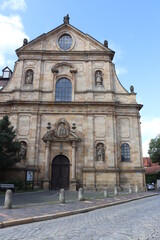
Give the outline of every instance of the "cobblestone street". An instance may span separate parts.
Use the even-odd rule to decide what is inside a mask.
[[[62,239],[69,240],[87,240],[116,240],[123,240],[127,239],[138,240],[148,240],[153,239],[160,240],[160,212],[159,208],[160,204],[160,195],[152,197],[143,199],[115,206],[93,211],[88,213],[81,214],[73,216],[65,217],[48,221],[41,222],[17,226],[4,229],[0,229],[0,239],[3,240],[29,240],[27,239],[34,240],[34,239],[41,240],[58,240]]]

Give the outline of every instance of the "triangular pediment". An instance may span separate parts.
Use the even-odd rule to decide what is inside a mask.
[[[68,34],[71,36],[73,43],[71,48],[66,52],[73,51],[103,51],[107,52],[112,55],[114,55],[114,51],[113,51],[106,46],[105,46],[101,43],[89,35],[82,32],[73,26],[69,24],[63,24],[58,27],[54,29],[47,33],[45,33],[41,35],[33,40],[29,42],[20,48],[16,50],[17,54],[22,51],[54,51],[58,51],[62,52],[58,44],[58,39],[64,34]]]

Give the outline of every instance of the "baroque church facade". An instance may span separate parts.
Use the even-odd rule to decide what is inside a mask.
[[[106,41],[102,44],[90,36],[77,29],[69,23],[69,16],[64,16],[64,23],[46,34],[41,35],[35,39],[29,42],[25,39],[22,47],[16,50],[18,58],[11,78],[6,85],[0,92],[0,119],[5,115],[8,115],[12,124],[17,132],[17,138],[21,143],[21,148],[20,152],[21,160],[13,169],[8,170],[9,174],[24,181],[26,177],[26,172],[33,173],[34,183],[35,186],[40,186],[44,189],[58,189],[62,188],[74,190],[80,186],[86,189],[102,189],[106,187],[113,189],[115,185],[122,189],[126,189],[130,186],[138,185],[140,189],[144,189],[145,183],[142,154],[140,120],[140,116],[139,112],[142,106],[136,102],[136,95],[132,85],[129,92],[122,86],[117,77],[113,63],[114,51],[108,48],[108,42]]]

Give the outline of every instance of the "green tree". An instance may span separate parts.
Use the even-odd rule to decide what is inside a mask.
[[[13,166],[16,163],[20,161],[20,159],[18,155],[18,153],[20,149],[20,144],[19,142],[15,140],[16,133],[11,124],[9,120],[9,118],[6,114],[6,117],[5,115],[1,121],[0,119],[0,169],[6,169]]]
[[[157,162],[159,162],[160,164],[160,135],[159,135],[155,138],[150,140],[148,153],[150,157],[154,163]]]

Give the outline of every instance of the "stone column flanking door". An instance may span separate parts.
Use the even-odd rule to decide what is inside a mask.
[[[72,190],[76,190],[76,143],[74,140],[72,143],[72,178],[70,182],[70,189]]]
[[[45,190],[49,189],[49,181],[50,183],[49,179],[49,175],[50,161],[50,141],[47,141],[45,147],[46,147],[45,152],[45,163],[44,176],[43,185],[43,189],[47,189]]]

